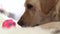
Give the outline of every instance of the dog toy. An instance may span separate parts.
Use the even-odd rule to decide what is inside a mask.
[[[2,25],[3,28],[9,28],[17,26],[16,25],[14,21],[12,20],[5,20]]]

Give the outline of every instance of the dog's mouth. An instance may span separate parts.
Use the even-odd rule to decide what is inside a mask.
[[[18,23],[16,23],[22,27],[35,27],[41,25],[39,24],[27,24],[22,21],[18,21]]]

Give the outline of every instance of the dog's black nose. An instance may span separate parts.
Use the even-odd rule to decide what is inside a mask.
[[[25,24],[22,20],[20,21],[19,19],[18,24],[18,25],[23,26],[21,27],[25,26]]]

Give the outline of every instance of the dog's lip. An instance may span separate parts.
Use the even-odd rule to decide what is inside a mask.
[[[22,25],[24,26],[20,26],[24,28],[27,27],[36,27],[40,25],[32,25],[34,26],[28,25]]]

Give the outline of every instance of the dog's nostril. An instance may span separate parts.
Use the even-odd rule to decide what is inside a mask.
[[[30,4],[27,4],[27,8],[30,9],[34,6]]]
[[[18,24],[21,26],[25,25],[23,21],[18,21]]]

